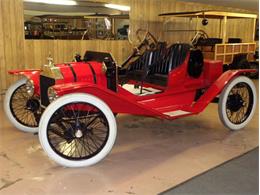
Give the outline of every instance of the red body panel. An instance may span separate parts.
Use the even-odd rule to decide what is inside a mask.
[[[79,82],[77,83],[72,83],[69,85],[55,85],[54,88],[60,96],[67,94],[74,93],[87,93],[95,96],[99,98],[105,102],[111,109],[114,113],[125,113],[134,114],[145,115],[156,116],[161,115],[161,113],[149,108],[144,106],[136,101],[136,96],[128,92],[122,88],[120,86],[117,93],[110,90],[104,87],[84,82]]]
[[[216,61],[208,60],[204,60],[204,79],[205,79],[204,81],[206,85],[210,85],[211,84],[222,74],[223,66],[222,61]]]
[[[196,113],[202,112],[207,105],[221,92],[228,82],[229,82],[234,78],[237,76],[242,74],[245,73],[255,72],[255,70],[249,69],[242,69],[240,70],[231,70],[227,71],[220,76],[207,90],[201,97],[193,106],[190,111]]]
[[[69,66],[69,65],[72,67],[76,77],[76,81],[79,82],[84,82],[93,83],[95,82],[92,70],[91,71],[91,67],[93,68],[95,75],[97,84],[102,85],[106,85],[106,78],[105,78],[103,73],[102,72],[102,64],[98,62],[92,61],[88,62],[75,62],[60,64],[59,64],[55,66],[59,67],[64,78],[64,80],[60,83],[66,83],[75,82],[75,78],[71,69]]]
[[[115,113],[126,113],[138,115],[154,116],[169,119],[173,119],[185,116],[199,113],[218,95],[229,81],[239,74],[250,72],[254,72],[256,70],[235,70],[222,73],[222,63],[219,61],[213,61],[205,60],[203,72],[201,74],[197,79],[189,76],[188,71],[189,53],[184,62],[168,74],[168,81],[167,86],[159,86],[148,83],[143,84],[144,87],[153,87],[162,91],[151,95],[139,96],[131,93],[119,85],[115,91],[108,89],[106,74],[102,71],[102,63],[93,61],[85,62],[74,62],[55,65],[60,71],[64,78],[59,80],[55,80],[55,84],[53,87],[59,96],[72,93],[85,93],[93,95],[105,102],[111,109]],[[39,92],[39,82],[40,70],[28,70],[24,71],[10,71],[9,74],[18,74],[23,75],[33,80],[38,94]],[[197,90],[202,90],[205,92],[197,100],[196,98]],[[135,81],[129,81],[129,83],[138,83]]]
[[[104,75],[104,73],[102,73],[102,64],[99,62],[72,62],[70,63],[57,64],[54,66],[59,67],[59,68],[63,77],[63,79],[56,80],[55,83],[58,84],[62,84],[76,82],[80,82],[95,83],[93,73],[90,67],[90,64],[94,70],[95,77],[96,79],[96,84],[100,85],[105,86],[107,85],[107,81]],[[26,77],[34,82],[35,92],[35,94],[40,95],[40,79],[39,79],[41,71],[40,69],[29,69],[27,70],[14,70],[8,71],[9,74],[18,75],[22,75]],[[71,66],[75,74],[75,77],[74,75],[70,67]],[[76,75],[76,81],[75,78]]]
[[[205,74],[202,74],[198,79],[191,78],[186,74],[181,76],[185,77],[181,86],[180,84],[166,87],[162,93],[143,96],[134,95],[120,86],[118,86],[117,93],[108,89],[104,85],[92,84],[88,82],[72,82],[74,83],[55,85],[54,88],[59,96],[72,93],[85,93],[93,95],[99,98],[109,106],[114,113],[125,113],[137,115],[154,116],[167,119],[173,119],[189,115],[196,114],[204,110],[207,105],[216,97],[230,80],[241,73],[252,72],[255,70],[235,70],[231,71],[228,71],[222,74],[216,79],[218,72],[213,72],[205,78]],[[196,102],[195,99],[196,89],[205,89],[206,91]],[[176,115],[169,115],[169,113],[173,113],[176,111],[186,112],[184,114]],[[212,62],[207,63],[213,66],[220,66],[219,62],[214,63]],[[178,70],[182,75],[182,69],[185,69],[185,65]],[[213,82],[213,84],[208,84]]]
[[[40,83],[39,78],[41,70],[39,69],[31,69],[29,70],[12,70],[7,72],[10,74],[16,75],[20,75],[24,76],[29,79],[33,81],[34,85],[34,90],[36,95],[40,95]]]

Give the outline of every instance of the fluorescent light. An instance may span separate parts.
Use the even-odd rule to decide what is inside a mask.
[[[47,4],[62,5],[77,5],[77,2],[73,0],[23,0],[26,2],[41,3]]]
[[[104,6],[108,8],[116,9],[122,11],[130,11],[130,6],[119,5],[115,4],[105,4]]]

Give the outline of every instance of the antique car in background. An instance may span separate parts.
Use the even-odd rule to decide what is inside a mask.
[[[140,44],[120,67],[109,53],[87,51],[82,59],[77,55],[76,62],[57,64],[50,63],[41,70],[20,70],[9,71],[10,74],[21,75],[25,77],[18,81],[9,88],[6,94],[4,105],[6,114],[10,120],[18,129],[29,132],[38,132],[41,145],[49,157],[59,164],[68,167],[79,167],[92,165],[100,161],[110,152],[116,139],[117,127],[115,117],[116,113],[123,113],[148,116],[171,120],[200,113],[212,102],[218,102],[218,111],[220,119],[225,126],[232,130],[237,130],[246,126],[252,118],[256,107],[256,90],[253,82],[244,75],[255,70],[250,69],[236,70],[229,70],[223,73],[223,62],[216,60],[205,60],[201,51],[188,44],[182,43],[167,45],[163,42],[158,42],[151,33],[147,32]]]
[[[159,16],[164,18],[165,22],[164,23],[165,32],[178,33],[176,32],[187,33],[195,33],[192,39],[191,44],[195,47],[201,50],[205,59],[218,60],[222,60],[226,70],[231,69],[258,69],[260,68],[253,63],[255,60],[254,56],[256,51],[257,45],[255,39],[256,34],[255,32],[256,28],[257,14],[245,13],[230,12],[215,10],[202,10],[198,11],[176,12],[158,14]],[[246,27],[250,29],[246,31],[252,32],[252,36],[248,37],[246,41],[241,38],[241,33],[235,33],[241,31],[241,27],[239,24],[236,28],[236,30],[231,33],[228,30],[228,25],[230,20],[246,20],[250,25],[252,22],[252,25]],[[215,37],[211,37],[207,34],[207,30],[199,26],[199,21],[201,20],[203,26],[207,25],[214,20],[218,21],[220,25],[216,26],[216,30]],[[170,29],[171,20],[173,22],[177,19],[183,18],[183,21],[189,17],[189,29],[180,29],[176,28]],[[256,76],[256,74],[251,72],[252,76]],[[194,21],[195,26],[191,25]],[[175,34],[170,34],[173,36]]]

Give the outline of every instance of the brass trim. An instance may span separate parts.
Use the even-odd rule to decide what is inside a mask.
[[[41,75],[51,78],[55,79],[56,80],[63,79],[63,76],[61,72],[59,67],[55,67],[55,66],[50,67],[49,65],[44,65],[43,68],[43,72],[42,70]]]

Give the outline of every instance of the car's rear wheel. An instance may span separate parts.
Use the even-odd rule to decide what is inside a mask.
[[[91,95],[83,94],[71,94],[63,96],[59,98],[48,106],[42,116],[39,127],[39,136],[40,142],[44,150],[50,158],[60,165],[68,167],[78,167],[89,166],[97,163],[103,159],[111,150],[115,142],[117,129],[116,122],[113,113],[107,105],[100,99]]]
[[[223,90],[220,97],[218,108],[219,115],[220,119],[224,125],[228,128],[232,130],[238,130],[244,127],[249,123],[253,116],[256,106],[257,97],[256,96],[256,89],[254,83],[248,78],[244,76],[239,76],[232,80]]]
[[[23,79],[17,81],[17,82],[10,86],[6,92],[4,102],[4,108],[6,115],[10,121],[14,126],[20,130],[25,132],[29,132],[33,133],[38,131],[38,127],[40,118],[40,107],[39,98],[32,96],[27,93],[26,87],[26,83],[27,79],[23,77]]]

